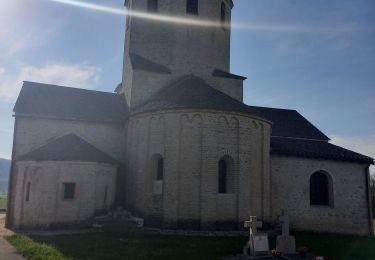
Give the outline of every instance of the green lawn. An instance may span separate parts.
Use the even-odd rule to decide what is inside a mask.
[[[136,234],[92,233],[93,234],[75,235],[45,236],[34,236],[30,237],[15,235],[7,239],[17,248],[18,252],[32,260],[47,259],[132,259],[161,259],[165,260],[170,259],[219,259],[223,256],[234,255],[242,251],[242,247],[246,241],[246,237],[201,237],[167,236]],[[313,253],[330,257],[329,259],[346,260],[365,259],[375,259],[375,238],[365,237],[300,233],[296,235],[298,245],[308,246]],[[271,239],[271,247],[274,247],[274,239]]]
[[[132,234],[95,233],[93,234],[52,236],[54,237],[37,236],[29,238],[24,236],[14,236],[7,238],[17,249],[20,253],[32,260],[51,259],[124,259],[128,260],[137,259],[172,259],[176,260],[184,259],[188,260],[197,259],[218,259],[222,256],[235,254],[239,252],[246,241],[245,237],[226,238],[221,236],[217,238],[176,236],[164,236],[154,235]]]
[[[0,211],[7,209],[6,208],[6,197],[4,197],[0,196]]]

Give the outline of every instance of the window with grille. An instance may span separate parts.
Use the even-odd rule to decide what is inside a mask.
[[[198,0],[187,0],[186,13],[188,14],[192,14],[197,15],[198,13]]]
[[[158,10],[158,0],[148,0],[147,5],[147,10],[150,12],[157,12]]]
[[[75,195],[75,188],[76,184],[74,183],[63,183],[63,199],[66,200],[70,200],[74,199]]]

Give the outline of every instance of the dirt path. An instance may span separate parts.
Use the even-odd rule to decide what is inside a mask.
[[[5,236],[9,236],[14,234],[15,233],[10,230],[9,230],[4,227],[5,223],[5,215],[1,213],[0,218],[0,260],[25,260],[25,258],[17,254],[15,248],[4,239]]]
[[[6,215],[2,214],[0,216],[0,237],[9,236],[14,234],[14,232],[10,230],[5,228],[4,225],[5,227],[5,216]]]

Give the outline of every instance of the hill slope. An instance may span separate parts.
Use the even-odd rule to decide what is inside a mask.
[[[0,194],[2,193],[6,193],[8,188],[8,184],[9,176],[11,161],[9,160],[4,159],[0,159]]]

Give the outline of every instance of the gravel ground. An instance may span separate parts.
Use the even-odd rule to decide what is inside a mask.
[[[0,214],[0,237],[5,236],[9,236],[14,234],[14,232],[10,230],[5,228],[4,225],[5,227],[5,214]]]

